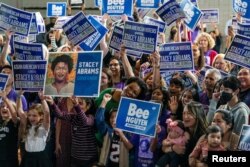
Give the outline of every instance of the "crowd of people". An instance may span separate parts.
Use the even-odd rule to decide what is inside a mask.
[[[163,43],[191,41],[195,68],[194,71],[173,72],[170,81],[165,81],[160,72],[160,55],[158,50],[151,54],[143,54],[141,58],[127,56],[125,47],[122,45],[119,52],[111,50],[108,45],[114,26],[110,17],[103,16],[102,22],[106,25],[109,31],[95,50],[102,50],[104,55],[99,98],[71,97],[55,97],[47,96],[43,91],[35,93],[14,90],[13,85],[14,80],[11,65],[16,56],[9,53],[9,43],[12,32],[6,30],[4,38],[0,34],[0,61],[1,73],[8,74],[9,78],[6,88],[0,92],[1,99],[0,118],[0,161],[1,167],[65,167],[92,167],[96,166],[117,167],[163,167],[167,165],[170,167],[207,166],[208,151],[236,151],[242,126],[249,123],[250,107],[250,69],[246,68],[225,60],[225,53],[221,48],[222,40],[221,35],[216,24],[211,24],[212,32],[206,32],[201,22],[194,32],[189,32],[180,19],[169,31],[164,34]],[[126,132],[116,128],[116,116],[121,96],[139,100],[150,101],[161,104],[161,109],[156,128],[156,135],[152,137]],[[54,92],[59,95],[65,92],[73,92],[71,83],[66,80],[72,69],[72,60],[66,52],[75,52],[82,50],[77,46],[72,46],[62,30],[52,29],[56,19],[52,18],[50,23],[46,25],[47,33],[38,35],[37,42],[44,44],[49,52],[65,53],[57,58],[52,64],[51,69],[55,78],[53,83],[45,87],[45,92]],[[205,76],[202,82],[198,79],[200,72],[207,65],[214,67],[205,71]],[[133,15],[135,21],[142,22],[135,7]],[[231,26],[228,30],[228,39],[235,34]],[[192,85],[186,86],[185,82],[187,78],[192,81]],[[222,76],[220,71],[227,72],[228,76]]]

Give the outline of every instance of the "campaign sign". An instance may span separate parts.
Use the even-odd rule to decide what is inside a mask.
[[[155,25],[158,26],[159,29],[158,30],[159,33],[164,33],[165,32],[165,28],[166,26],[165,22],[160,21],[147,16],[145,16],[144,19],[144,23],[151,25]]]
[[[84,0],[67,0],[70,1],[70,5],[73,6],[77,7],[76,6],[78,7],[82,5],[83,1]]]
[[[201,10],[203,14],[201,19],[202,21],[202,23],[219,23],[219,10],[217,9],[204,9],[202,10]]]
[[[116,120],[116,127],[125,131],[131,132],[132,133],[139,134],[147,136],[154,137],[156,133],[156,127],[161,107],[161,105],[157,103],[150,102],[133,99],[122,97],[118,108]]]
[[[63,29],[69,41],[71,41],[74,46],[78,45],[79,44],[89,37],[93,34],[97,32],[97,31],[95,28],[86,17],[83,13],[84,12],[78,12],[73,18],[68,21],[63,25]]]
[[[106,13],[111,16],[114,15],[121,15],[126,14],[128,16],[132,16],[133,2],[133,0],[102,0],[102,15],[104,15]]]
[[[102,0],[95,0],[95,7],[99,7],[102,6]]]
[[[26,43],[15,41],[14,40],[14,44],[15,58],[18,60],[43,60],[43,51],[42,44],[38,43]]]
[[[170,0],[164,4],[155,11],[159,16],[168,26],[172,24],[174,22],[179,18],[185,18],[185,15],[180,6],[178,2],[175,1],[177,0]]]
[[[237,33],[241,35],[250,37],[250,24],[244,24],[238,23],[237,32]]]
[[[242,129],[241,130],[240,136],[237,148],[242,151],[250,151],[250,125],[243,125]]]
[[[40,12],[35,12],[37,24],[38,32],[41,33],[45,33],[46,32],[44,19],[43,18]]]
[[[0,88],[1,92],[3,90],[5,90],[6,84],[8,80],[8,77],[9,75],[1,73],[0,74]]]
[[[249,58],[250,52],[250,38],[248,37],[237,34],[236,34],[230,46],[227,50],[227,51],[225,55],[225,60],[227,60],[235,64],[246,67],[246,68],[250,68],[250,56]]]
[[[180,4],[180,5],[186,16],[186,19],[185,17],[184,22],[190,30],[194,30],[202,15],[202,12],[192,3],[188,0],[182,0]]]
[[[126,50],[127,57],[128,56],[133,56],[131,57],[141,58],[141,57],[143,53],[137,51],[131,50]]]
[[[37,22],[36,18],[36,14],[34,13],[32,13],[32,19],[30,29],[29,34],[38,34],[39,33],[38,30]]]
[[[109,47],[117,51],[120,51],[121,44],[122,42],[123,32],[123,28],[119,27],[120,26],[115,26],[112,33],[109,44]]]
[[[136,0],[136,7],[141,8],[158,8],[160,4],[160,0]]]
[[[242,17],[246,18],[250,18],[250,5],[249,0],[233,0],[233,8],[235,12],[240,14]]]
[[[198,7],[198,3],[197,0],[190,0],[190,2],[191,2],[197,7]]]
[[[16,34],[24,36],[28,36],[31,24],[32,17],[32,13],[21,10],[15,8],[2,3],[0,7],[0,29],[7,30],[9,30],[16,33]]]
[[[47,17],[53,17],[66,16],[66,12],[67,4],[66,2],[47,2]]]
[[[58,17],[53,28],[56,29],[63,29],[62,26],[68,21],[74,17],[72,16],[61,16],[63,17]]]
[[[30,92],[37,92],[43,89],[44,83],[45,74],[47,61],[43,60],[39,61],[35,60],[28,60],[30,61],[25,60],[19,61],[20,60],[16,60],[12,62],[13,73],[14,79],[14,86],[15,90],[22,90]]]
[[[96,47],[100,42],[104,36],[105,36],[108,31],[109,30],[93,17],[92,16],[88,16],[88,19],[96,29],[98,31],[92,35],[81,43],[79,46],[85,51],[91,51],[95,49]]]
[[[163,45],[160,46],[160,48],[159,52],[161,56],[160,59],[160,70],[163,71],[167,70],[182,71],[191,70],[191,72],[194,68],[194,64],[193,60],[191,43],[189,42],[181,42],[179,43],[167,43]]]
[[[45,91],[45,95],[57,96],[62,97],[68,97],[73,95],[81,97],[99,97],[100,88],[101,74],[102,66],[103,52],[99,51],[93,52],[72,52],[50,53],[49,56],[46,75],[44,93]],[[53,68],[52,64],[62,60],[69,66],[66,68],[60,67],[60,64],[57,63]],[[66,83],[63,87],[58,88],[57,85],[58,81],[60,83]],[[57,73],[57,70],[62,71]]]
[[[123,42],[125,46],[126,49],[137,51],[148,54],[150,54],[154,52],[156,48],[157,42],[158,27],[153,25],[141,24],[141,23],[126,21],[124,26],[123,37]]]

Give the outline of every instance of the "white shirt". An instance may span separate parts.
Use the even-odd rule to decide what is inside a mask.
[[[46,129],[42,126],[39,127],[37,131],[37,135],[35,137],[34,133],[35,135],[35,127],[37,126],[32,126],[29,130],[25,144],[25,148],[27,152],[39,152],[44,150],[46,145],[46,141],[48,136],[48,132],[50,131],[44,130]]]

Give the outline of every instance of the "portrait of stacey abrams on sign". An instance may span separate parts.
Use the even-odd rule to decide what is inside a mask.
[[[75,55],[71,53],[70,54],[64,53],[51,53],[49,56],[47,69],[45,85],[45,90],[44,88],[45,95],[58,96],[69,96],[73,95],[74,89],[75,70],[74,65],[74,59]]]

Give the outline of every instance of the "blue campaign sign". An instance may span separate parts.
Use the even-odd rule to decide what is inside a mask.
[[[75,83],[74,94],[76,96],[93,97],[97,97],[99,96],[100,88],[101,76],[102,66],[103,52],[97,51],[95,52],[86,52],[78,53],[78,57],[76,71]]]
[[[158,120],[159,114],[161,107],[160,103],[156,103],[145,101],[144,101],[133,99],[122,97],[119,105],[116,120],[116,127],[125,131],[131,132],[132,133],[139,134],[147,136],[154,137],[156,133],[156,127]]]
[[[196,26],[201,18],[202,14],[202,12],[192,3],[188,0],[182,0],[180,4],[180,5],[186,16],[186,19],[185,17],[184,22],[190,30],[194,30],[196,27]]]
[[[36,18],[36,14],[34,13],[32,13],[32,19],[31,23],[30,30],[29,34],[39,34],[37,22]]]
[[[18,60],[43,60],[43,51],[42,44],[36,43],[26,43],[15,41],[14,42],[14,46],[15,58]]]
[[[15,8],[2,3],[0,6],[0,29],[7,30],[9,30],[16,33],[16,34],[24,36],[28,36],[31,24],[32,17],[32,13],[21,10]]]
[[[197,7],[198,7],[198,3],[197,0],[190,0],[190,2],[191,2]]]
[[[250,57],[249,59],[250,51],[250,38],[248,37],[237,34],[236,34],[230,46],[225,54],[225,60],[231,61],[232,63],[237,64],[241,66],[243,66],[247,68],[250,68]]]
[[[126,21],[124,26],[123,37],[123,42],[125,46],[126,49],[137,51],[148,54],[150,54],[154,52],[156,48],[157,42],[158,27],[153,25],[149,25],[135,22]]]
[[[159,52],[161,56],[160,65],[160,70],[163,71],[169,70],[174,71],[182,71],[191,70],[191,72],[194,68],[193,56],[192,51],[191,42],[183,42],[179,43],[168,43],[160,46],[160,48]]]
[[[15,90],[22,90],[30,92],[37,92],[43,89],[44,85],[44,83],[46,68],[47,61],[45,60],[39,61],[35,60],[31,60],[29,61],[25,60],[19,61],[20,60],[16,60],[12,62],[12,66],[14,79],[14,86]]]
[[[79,46],[85,51],[91,51],[95,49],[102,39],[106,34],[108,31],[109,30],[93,17],[92,16],[88,16],[88,19],[96,29],[98,31],[92,35],[81,43]]]
[[[203,9],[201,10],[203,14],[201,19],[202,23],[219,23],[219,10],[217,9]]]
[[[130,50],[126,50],[127,57],[128,56],[132,56],[137,58],[141,58],[141,57],[143,53],[136,51]]]
[[[71,41],[74,46],[78,45],[79,44],[89,37],[93,34],[97,32],[97,31],[95,28],[86,17],[83,13],[84,12],[78,12],[75,16],[63,25],[63,29],[69,41]]]
[[[102,0],[95,0],[95,7],[99,7],[102,6]]]
[[[53,17],[66,16],[67,4],[66,2],[47,2],[47,17]]]
[[[242,151],[250,151],[250,125],[243,125],[240,135],[240,136],[237,148]]]
[[[141,8],[158,8],[160,4],[160,0],[136,0],[136,7]]]
[[[1,73],[0,74],[0,88],[1,92],[3,90],[5,90],[6,84],[8,80],[8,77],[9,75]]]
[[[168,26],[172,24],[174,22],[179,18],[184,18],[185,16],[185,15],[180,6],[178,2],[175,1],[177,0],[169,0],[169,1],[165,3],[159,8],[155,11],[159,16]]]
[[[133,0],[102,0],[102,15],[104,15],[106,13],[111,16],[114,15],[121,15],[126,14],[128,16],[132,16],[133,2]]]
[[[159,33],[164,33],[165,31],[166,26],[165,22],[160,21],[147,16],[145,16],[144,19],[144,23],[151,25],[155,25],[158,26],[159,30],[158,28]]]
[[[241,35],[250,37],[250,24],[244,24],[238,23],[237,29],[237,33]]]
[[[246,18],[250,18],[250,5],[249,0],[233,0],[233,8],[235,12],[240,14],[242,17]]]
[[[112,33],[110,40],[109,47],[117,51],[119,51],[121,46],[123,35],[123,28],[118,26],[115,26]]]

